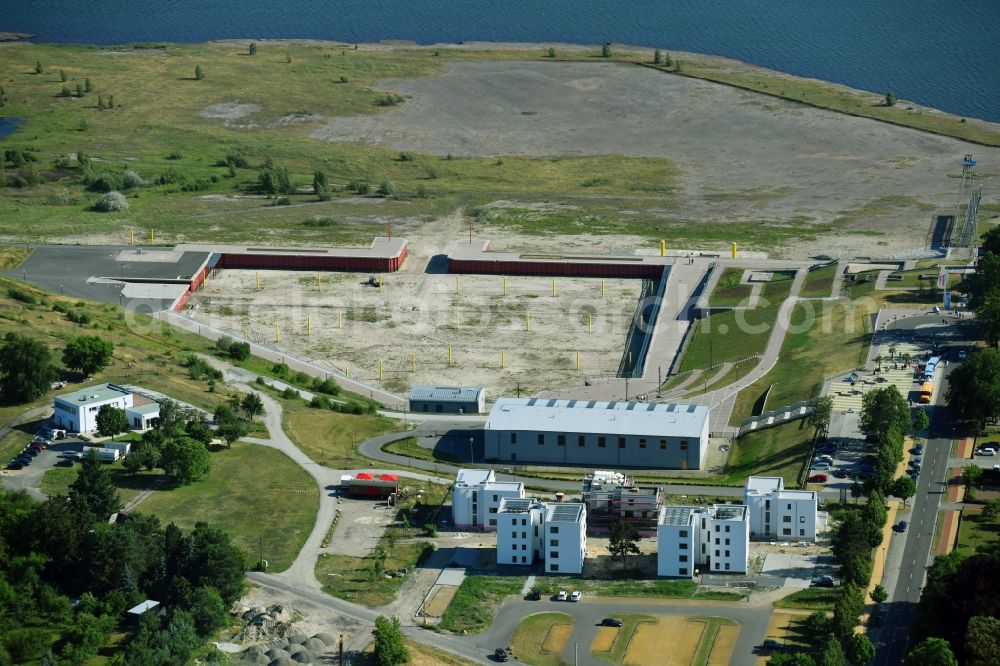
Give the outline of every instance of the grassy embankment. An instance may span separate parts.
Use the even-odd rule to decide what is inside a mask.
[[[747,594],[740,592],[719,592],[712,590],[699,590],[698,584],[693,581],[683,580],[637,579],[603,580],[584,578],[569,578],[547,577],[539,580],[536,588],[544,594],[553,595],[560,590],[578,590],[588,595],[607,597],[653,597],[687,599],[726,600],[737,600],[745,598]]]
[[[283,428],[292,442],[317,463],[336,468],[350,469],[358,465],[367,465],[371,461],[357,453],[356,445],[373,436],[402,429],[402,423],[379,415],[359,415],[345,414],[322,409],[311,408],[302,400],[283,400]]]
[[[773,603],[776,608],[801,610],[832,611],[841,593],[838,588],[807,588],[795,592]]]
[[[548,612],[528,616],[520,624],[511,638],[510,643],[514,657],[518,660],[532,666],[564,666],[565,664],[560,655],[574,624],[574,616],[559,612]]]
[[[506,596],[519,594],[526,580],[524,576],[473,576],[465,578],[445,612],[439,625],[440,628],[455,633],[478,633],[489,627],[492,622],[495,611]]]
[[[715,307],[731,307],[741,305],[750,295],[752,291],[752,286],[747,284],[739,284],[745,269],[736,267],[725,268],[709,298],[709,305]]]

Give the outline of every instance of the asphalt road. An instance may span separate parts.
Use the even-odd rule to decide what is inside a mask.
[[[914,620],[916,605],[920,598],[928,566],[931,562],[935,527],[941,502],[947,491],[947,476],[952,439],[952,428],[944,397],[947,392],[949,375],[954,365],[945,366],[937,401],[931,410],[932,436],[926,442],[916,495],[912,501],[912,508],[897,580],[877,643],[875,666],[897,666],[903,663],[908,648],[910,628]]]

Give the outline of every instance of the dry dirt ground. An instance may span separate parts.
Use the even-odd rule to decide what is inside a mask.
[[[604,299],[600,293],[600,280],[558,278],[554,297],[551,278],[508,277],[508,295],[504,297],[502,277],[435,275],[406,271],[383,276],[382,288],[367,284],[368,274],[325,273],[317,289],[315,273],[261,271],[261,289],[257,291],[255,271],[223,270],[193,297],[190,314],[206,323],[265,344],[271,344],[297,356],[369,381],[378,380],[379,362],[383,362],[383,386],[401,392],[416,384],[484,385],[493,394],[511,391],[517,385],[535,390],[584,384],[584,378],[615,374],[642,285],[638,280],[606,280]],[[500,368],[502,349],[505,368]],[[578,351],[581,367],[576,369]]]
[[[765,219],[837,224],[846,233],[832,249],[828,238],[807,241],[786,251],[795,256],[823,253],[896,253],[921,247],[933,210],[953,210],[957,198],[959,162],[964,153],[975,153],[981,175],[1000,171],[1000,149],[983,147],[891,125],[817,109],[705,81],[667,75],[646,68],[589,63],[503,62],[457,62],[435,77],[387,82],[386,87],[410,97],[404,105],[379,115],[335,118],[312,135],[332,141],[364,141],[396,150],[462,155],[571,155],[618,154],[665,157],[675,160],[682,172],[680,191],[670,215],[680,210],[692,222],[724,223]],[[877,251],[871,233],[891,234],[891,246]],[[889,199],[889,211],[866,208]]]

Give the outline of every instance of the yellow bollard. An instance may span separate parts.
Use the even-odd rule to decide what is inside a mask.
[[[530,315],[526,314],[525,317],[525,331],[530,331]]]
[[[577,351],[576,354],[576,369],[579,370],[581,369],[581,356],[579,351]]]
[[[503,277],[503,295],[506,296],[508,295],[508,288],[507,277]]]
[[[631,370],[633,367],[633,355],[631,351],[629,353],[629,369]]]
[[[605,298],[605,281],[601,279],[601,298]]]
[[[501,358],[500,365],[501,369],[506,367],[505,366],[505,350],[501,349]]]
[[[379,286],[380,292],[384,291],[384,288],[383,277],[381,274],[379,277]]]
[[[732,245],[732,258],[737,258],[737,243],[733,242]]]
[[[135,244],[135,231],[133,226],[131,229],[130,227],[130,245],[134,246]]]
[[[588,312],[588,332],[592,333],[592,314]]]
[[[321,278],[319,274],[317,274],[316,277],[316,283],[317,291],[321,290],[320,289],[321,283]]]
[[[415,352],[411,352],[411,367],[413,372],[416,372],[416,357]]]
[[[279,326],[276,322],[275,327],[275,342],[279,342],[280,340],[280,331]]]
[[[311,336],[311,318],[309,317],[308,316],[306,322],[307,336]]]
[[[660,243],[660,256],[663,257],[665,256],[666,245],[665,244],[665,240],[661,240]]]
[[[552,295],[554,298],[557,294],[556,285],[556,280],[552,279],[551,289],[552,291]]]
[[[154,243],[154,239],[155,235],[154,233],[154,229],[151,228],[150,231],[150,242],[151,244]]]
[[[460,279],[458,275],[456,275],[455,278],[455,293],[460,293]]]
[[[453,358],[453,352],[452,347],[450,344],[448,347],[448,366],[449,368],[452,364]]]
[[[343,311],[341,310],[342,311],[338,311],[338,328],[341,329],[343,328]]]

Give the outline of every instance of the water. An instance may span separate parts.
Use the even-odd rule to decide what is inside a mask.
[[[140,41],[196,42],[226,38],[308,38],[364,42],[397,39],[423,43],[473,41],[563,42],[597,44],[608,41],[720,55],[799,75],[832,81],[880,93],[892,88],[897,96],[951,112],[1000,122],[1000,50],[992,32],[1000,22],[1000,3],[996,0],[954,0],[916,3],[910,0],[636,0],[626,3],[613,0],[247,0],[104,0],[84,3],[77,0],[0,0],[0,29],[34,34],[38,42],[116,44]]]
[[[4,117],[0,116],[0,139],[3,139],[9,135],[23,122],[23,118],[13,117]]]

